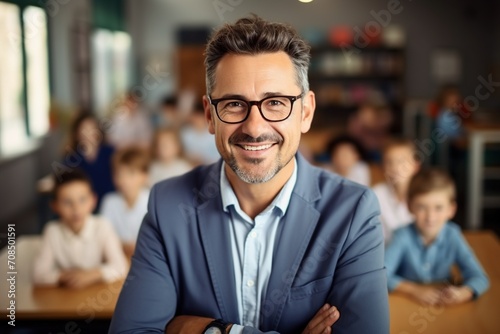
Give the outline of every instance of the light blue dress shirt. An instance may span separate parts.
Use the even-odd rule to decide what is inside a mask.
[[[234,272],[240,324],[232,327],[230,334],[241,334],[245,325],[259,329],[261,304],[264,298],[272,268],[273,252],[277,227],[286,212],[297,178],[297,164],[294,160],[295,166],[292,175],[269,206],[252,220],[241,208],[237,198],[226,176],[223,163],[221,169],[220,185],[223,208],[230,218],[231,247],[234,266]]]
[[[427,246],[424,245],[420,235],[414,223],[396,230],[390,243],[386,248],[385,257],[385,262],[388,278],[388,289],[392,292],[403,280],[419,283],[451,282],[451,268],[455,263],[459,269],[465,285],[472,289],[475,297],[481,295],[489,287],[489,281],[483,269],[462,234],[458,225],[448,221],[444,226],[433,243]]]

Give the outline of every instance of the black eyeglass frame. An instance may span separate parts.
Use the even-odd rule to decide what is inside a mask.
[[[293,110],[294,102],[304,97],[304,92],[296,96],[284,95],[279,95],[269,96],[262,99],[258,101],[247,101],[243,99],[239,98],[226,98],[214,99],[210,96],[208,96],[210,104],[214,106],[217,116],[222,123],[231,124],[237,124],[245,122],[247,120],[253,105],[256,105],[261,115],[266,121],[271,122],[280,122],[284,121],[289,118]],[[246,115],[241,121],[233,122],[226,121],[221,118],[218,111],[217,106],[218,103],[224,101],[228,101],[231,100],[237,100],[246,103],[248,108],[247,109]],[[271,120],[266,117],[262,111],[261,106],[264,101],[273,98],[285,98],[289,99],[291,103],[290,110],[288,114],[285,118],[278,120]]]

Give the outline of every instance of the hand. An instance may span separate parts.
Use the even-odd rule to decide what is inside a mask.
[[[442,290],[443,289],[435,286],[415,285],[411,294],[410,294],[413,299],[422,304],[427,305],[436,305],[441,303]]]
[[[215,319],[209,318],[194,316],[181,315],[173,318],[168,324],[165,330],[165,334],[182,334],[203,333],[204,329]],[[233,325],[229,325],[226,331],[228,334],[232,326]]]
[[[59,283],[64,286],[77,289],[86,287],[98,282],[102,281],[102,272],[98,269],[88,270],[72,269],[74,270],[69,270],[61,272],[59,279]]]
[[[340,314],[335,306],[330,306],[329,304],[325,304],[315,315],[309,322],[307,326],[301,334],[327,334],[332,332],[331,326],[340,318]]]
[[[459,286],[461,287],[453,286],[448,286],[442,289],[441,296],[441,303],[446,305],[450,305],[462,303],[471,300],[473,297],[473,291],[469,287],[465,286]]]

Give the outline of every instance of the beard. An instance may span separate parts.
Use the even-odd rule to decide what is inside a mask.
[[[270,168],[266,169],[263,165],[265,163],[265,159],[249,159],[245,160],[255,167],[250,169],[245,169],[241,167],[233,153],[231,153],[227,156],[224,159],[226,163],[241,180],[247,183],[253,184],[264,183],[270,180],[284,168],[292,159],[293,155],[284,162],[280,153],[278,152]],[[275,143],[275,145],[281,145],[283,138],[277,134],[265,134],[255,138],[243,133],[237,133],[230,137],[229,142],[230,144],[237,145],[238,142],[257,143],[269,141]]]

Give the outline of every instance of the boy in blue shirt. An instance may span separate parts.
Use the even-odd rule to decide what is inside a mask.
[[[386,248],[385,261],[387,270],[389,291],[398,291],[421,303],[430,305],[443,304],[456,304],[468,301],[479,296],[488,288],[489,282],[485,273],[477,259],[462,235],[459,227],[449,220],[454,216],[456,209],[455,195],[456,191],[453,180],[445,173],[436,169],[428,169],[420,172],[414,176],[409,186],[408,197],[409,208],[415,217],[415,222],[411,224],[396,230],[390,243]],[[451,284],[451,269],[456,263],[463,279],[460,285]],[[448,283],[443,287],[442,283]]]

